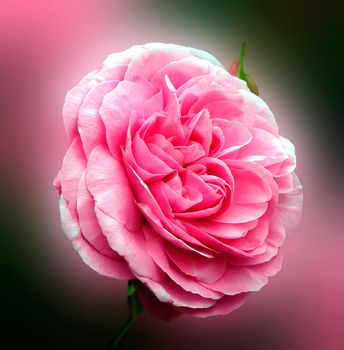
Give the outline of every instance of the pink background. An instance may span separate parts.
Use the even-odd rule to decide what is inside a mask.
[[[58,198],[52,183],[68,144],[62,124],[61,111],[65,94],[87,72],[97,66],[108,53],[121,50],[135,44],[153,41],[172,42],[200,48],[211,52],[227,65],[237,56],[242,38],[245,37],[248,46],[247,69],[260,87],[261,95],[274,111],[282,133],[295,143],[298,159],[298,173],[303,183],[305,200],[303,220],[295,232],[290,234],[284,247],[284,262],[282,270],[261,292],[256,294],[241,308],[228,316],[205,319],[195,319],[185,316],[169,323],[158,321],[146,315],[140,319],[131,331],[128,348],[267,349],[344,349],[344,290],[343,179],[335,166],[327,168],[326,159],[332,156],[321,128],[315,127],[312,118],[326,118],[326,106],[318,104],[313,95],[306,92],[296,79],[296,75],[290,75],[285,62],[275,63],[272,52],[266,43],[253,35],[233,32],[225,37],[216,35],[216,29],[193,20],[179,25],[178,19],[166,13],[162,15],[145,1],[43,1],[19,1],[1,0],[0,5],[0,49],[1,149],[4,153],[1,175],[6,185],[4,198],[6,243],[10,247],[2,262],[8,270],[7,298],[11,299],[6,314],[11,330],[8,334],[8,343],[16,346],[22,342],[15,334],[25,334],[25,344],[36,344],[38,348],[77,348],[77,343],[84,349],[101,348],[127,317],[125,301],[126,284],[100,276],[84,265],[62,232],[59,221]]]

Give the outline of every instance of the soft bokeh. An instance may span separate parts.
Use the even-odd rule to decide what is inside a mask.
[[[5,349],[33,348],[38,349],[102,349],[127,316],[125,283],[112,280],[98,275],[83,263],[62,232],[59,222],[57,196],[52,182],[68,144],[60,115],[66,92],[87,72],[98,65],[108,53],[125,49],[134,44],[152,41],[171,42],[200,48],[211,52],[226,66],[237,57],[242,40],[247,44],[246,69],[255,79],[263,97],[275,113],[282,135],[295,142],[298,158],[298,173],[304,185],[305,203],[303,220],[297,230],[289,236],[283,249],[285,257],[282,270],[261,292],[256,294],[240,309],[227,316],[201,320],[185,316],[169,323],[158,321],[146,315],[139,319],[130,333],[128,349],[146,348],[185,349],[240,349],[288,350],[299,349],[330,350],[343,349],[344,295],[343,169],[342,150],[343,121],[341,96],[342,92],[343,54],[339,49],[344,33],[341,23],[344,19],[336,2],[327,1],[325,7],[306,1],[278,5],[272,2],[187,1],[139,1],[33,0],[29,1],[1,0],[0,5],[0,57],[1,141],[2,161],[1,181],[3,185],[1,230],[2,246],[1,262],[4,277],[1,289],[4,304],[2,315],[7,327],[2,343]]]

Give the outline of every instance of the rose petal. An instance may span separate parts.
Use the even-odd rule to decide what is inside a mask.
[[[171,279],[185,290],[194,294],[197,294],[203,297],[212,299],[217,300],[224,294],[220,293],[215,293],[201,285],[197,282],[185,275],[183,270],[178,270],[172,262],[169,259],[165,251],[164,251],[162,243],[156,235],[156,234],[149,226],[144,226],[143,229],[146,239],[146,245],[147,251],[152,258],[155,262]]]
[[[164,277],[161,271],[154,262],[146,251],[144,235],[140,227],[136,230],[129,230],[118,221],[108,215],[99,208],[95,206],[95,212],[102,231],[105,235],[110,246],[115,251],[125,259],[134,275],[138,278],[146,277],[150,279],[154,279],[156,281],[163,280]]]
[[[251,163],[246,163],[242,162],[240,163],[232,164],[231,169],[234,179],[235,186],[234,197],[233,201],[238,204],[251,203],[255,203],[268,202],[272,197],[272,190],[271,186],[272,178],[271,174],[262,167],[257,164]]]
[[[141,85],[137,83],[126,81],[121,81],[114,90],[113,90],[104,97],[103,102],[99,110],[99,113],[105,125],[107,142],[110,150],[113,155],[120,157],[121,150],[119,146],[124,145],[129,122],[129,118],[133,110],[139,110],[146,100],[154,94],[154,92],[149,85]]]
[[[213,257],[213,252],[214,250],[208,247],[187,232],[185,228],[183,229],[179,227],[170,220],[169,221],[161,222],[155,215],[149,206],[143,203],[137,203],[138,206],[147,220],[151,224],[155,231],[159,233],[161,237],[165,239],[180,248],[196,252],[201,255],[207,257]],[[164,224],[168,227],[166,229],[163,224]]]
[[[285,226],[288,230],[296,227],[300,220],[301,216],[303,203],[302,186],[300,181],[297,175],[293,173],[293,188],[290,192],[286,193],[281,193],[279,197],[278,210],[281,217],[283,221]]]
[[[204,310],[200,309],[180,308],[176,308],[176,310],[191,315],[195,317],[205,318],[206,317],[213,316],[226,315],[238,308],[245,302],[247,297],[249,293],[243,293],[233,296],[225,296],[219,300],[216,304]]]
[[[78,225],[71,213],[64,198],[61,195],[60,202],[60,210],[62,227],[66,235],[72,242],[74,247],[78,252],[85,263],[100,274],[114,278],[123,279],[129,279],[133,278],[133,275],[129,269],[127,263],[122,259],[114,259],[103,255],[96,251],[82,236]]]
[[[108,256],[112,258],[120,258],[120,256],[110,248],[108,243],[100,228],[98,223],[97,218],[94,212],[94,207],[95,203],[93,198],[87,189],[86,184],[86,180],[85,171],[80,181],[78,186],[77,199],[77,209],[79,225],[83,236],[94,248],[102,254]]]
[[[269,261],[278,254],[279,250],[279,248],[275,246],[268,244],[267,244],[264,252],[253,257],[231,257],[229,262],[233,265],[244,266],[251,266],[264,263]]]
[[[224,141],[221,152],[216,156],[220,158],[225,158],[230,153],[237,150],[246,145],[252,140],[252,136],[248,129],[242,123],[238,122],[219,119],[212,120],[214,125],[221,127],[224,137]]]
[[[72,141],[77,135],[77,119],[79,108],[81,104],[87,93],[91,87],[96,85],[96,83],[93,79],[98,71],[94,70],[86,75],[80,82],[67,93],[65,101],[62,112],[65,128],[70,141]]]
[[[286,152],[279,139],[275,136],[266,131],[261,129],[254,128],[251,130],[252,138],[250,143],[244,147],[238,150],[236,157],[238,159],[251,162],[256,162],[260,164],[265,167],[274,165],[283,161],[288,158]]]
[[[246,251],[255,249],[263,245],[268,235],[269,231],[269,220],[266,214],[264,217],[260,219],[257,225],[252,229],[243,237],[235,240],[231,240],[230,244],[232,247],[244,250]]]
[[[184,273],[196,279],[201,282],[211,283],[215,281],[222,276],[225,271],[226,267],[226,261],[223,255],[216,255],[211,258],[201,256],[192,252],[185,252],[178,249],[170,245],[165,245],[166,252],[170,258],[179,269]]]
[[[79,136],[73,140],[73,141],[63,160],[62,166],[59,173],[59,179],[62,193],[73,215],[76,215],[76,205],[78,184],[86,167],[86,160],[83,151]]]
[[[105,81],[90,89],[80,107],[78,121],[78,129],[86,156],[88,156],[93,148],[97,145],[106,143],[104,125],[99,114],[99,108],[102,103],[104,96],[111,91],[118,85],[118,81]]]
[[[197,57],[191,56],[179,60],[170,62],[163,66],[156,73],[152,75],[151,82],[156,86],[162,86],[166,75],[171,76],[171,82],[176,89],[190,79],[198,75],[202,75],[209,74],[211,71],[213,66],[209,61],[202,60]]]
[[[204,243],[205,246],[211,248],[216,252],[219,253],[221,252],[230,255],[228,256],[249,257],[254,257],[261,254],[265,251],[265,246],[259,246],[254,249],[250,250],[245,250],[238,248],[234,247],[231,240],[220,239],[211,235],[204,231],[200,229],[195,225],[191,222],[184,221],[184,225],[187,231],[200,242]]]
[[[223,275],[216,281],[210,284],[202,283],[207,287],[217,291],[220,291],[228,295],[234,295],[246,292],[251,292],[260,290],[268,281],[268,278],[276,274],[280,270],[282,259],[281,255],[278,255],[268,262],[253,266],[241,266],[228,265],[227,269]]]
[[[155,295],[142,283],[138,280],[134,281],[135,288],[139,297],[139,299],[143,305],[145,310],[156,318],[162,320],[169,321],[176,318],[182,314],[173,307],[169,304],[159,301]]]
[[[122,165],[117,159],[112,157],[109,151],[104,146],[100,145],[93,149],[91,153],[87,164],[86,181],[88,189],[94,198],[96,206],[105,213],[116,220],[126,228],[134,230],[139,228],[141,223],[141,216],[135,204],[133,195],[128,178]]]
[[[155,294],[160,301],[168,303],[175,307],[186,307],[194,309],[203,309],[208,308],[216,303],[216,300],[211,299],[202,297],[196,294],[191,293],[186,291],[172,281],[168,279],[164,280],[163,283],[158,283],[154,281],[147,278],[140,278],[141,281],[145,283],[148,288]]]
[[[247,203],[243,204],[234,202],[232,206],[226,211],[216,216],[212,219],[216,222],[219,222],[233,224],[243,223],[255,220],[261,217],[266,211],[268,207],[268,203],[264,202],[260,203]]]
[[[199,143],[202,147],[206,155],[208,155],[210,147],[212,140],[212,124],[209,113],[206,109],[203,109],[190,120],[186,127],[189,133],[186,138],[187,142],[193,141]]]
[[[132,146],[132,150],[136,163],[140,168],[145,170],[151,174],[156,175],[163,177],[167,176],[172,173],[174,169],[170,167],[163,161],[149,150],[147,146],[143,141],[137,133],[133,140]],[[148,181],[150,178],[143,178],[144,181]]]
[[[157,71],[169,63],[173,61],[182,59],[192,55],[187,49],[188,48],[177,45],[171,44],[166,44],[162,45],[158,43],[150,43],[142,46],[142,50],[138,51],[133,57],[129,64],[128,69],[125,75],[125,79],[129,81],[137,81],[150,80]]]
[[[194,225],[214,236],[220,238],[231,239],[235,239],[240,238],[246,235],[248,231],[254,228],[257,224],[259,220],[253,220],[248,222],[236,224],[223,223],[214,221],[202,220],[194,221]]]
[[[248,89],[239,89],[238,92],[242,96],[244,103],[244,109],[247,114],[253,115],[256,122],[257,117],[263,118],[265,120],[274,128],[272,134],[277,135],[276,131],[278,131],[276,122],[274,116],[272,112],[266,103],[260,97],[255,94],[251,93]],[[266,130],[269,131],[271,130]]]

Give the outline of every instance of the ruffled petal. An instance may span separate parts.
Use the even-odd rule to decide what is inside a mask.
[[[134,201],[133,193],[132,193],[129,181],[122,164],[117,159],[112,157],[109,151],[103,146],[99,145],[92,150],[87,164],[86,181],[87,187],[94,198],[95,202],[95,206],[130,230],[135,230],[139,228],[141,224],[141,216]]]
[[[61,188],[61,191],[72,213],[72,215],[76,216],[76,206],[78,185],[84,171],[86,167],[86,160],[79,137],[76,137],[73,141],[65,156],[63,160],[62,166],[59,172],[59,180]]]
[[[180,308],[176,308],[178,311],[197,317],[203,318],[211,316],[215,316],[226,315],[230,313],[240,307],[246,300],[249,294],[250,293],[243,293],[233,296],[225,296],[219,300],[216,304],[206,309],[200,309]]]
[[[295,228],[299,222],[301,217],[303,204],[303,192],[301,183],[297,175],[293,172],[293,187],[291,191],[286,193],[281,193],[279,197],[278,210],[279,214],[282,219],[285,226],[287,230]]]
[[[216,255],[212,257],[204,257],[199,255],[192,252],[184,252],[170,245],[165,245],[165,251],[169,257],[174,263],[183,273],[188,275],[200,282],[211,283],[215,281],[220,278],[226,269],[226,258],[222,255]]]
[[[103,102],[99,110],[99,113],[105,125],[107,143],[111,152],[115,156],[120,157],[121,150],[120,147],[124,146],[131,113],[136,110],[139,110],[144,104],[154,93],[150,86],[138,84],[138,83],[126,81],[121,81],[115,89],[114,89],[104,97]]]
[[[95,212],[102,231],[106,237],[110,247],[126,260],[133,274],[138,278],[146,277],[155,281],[159,281],[164,279],[163,273],[157,266],[147,252],[146,248],[145,239],[141,228],[134,230],[129,230],[118,221],[107,214],[97,207],[95,207]]]
[[[236,157],[238,159],[251,162],[256,162],[264,167],[268,168],[274,165],[279,164],[288,158],[288,156],[282,144],[278,138],[270,133],[266,131],[261,129],[254,128],[251,130],[252,138],[250,143],[243,147],[237,152]]]
[[[207,61],[194,56],[190,56],[185,58],[169,62],[169,63],[161,67],[157,72],[153,74],[151,78],[151,82],[156,86],[163,86],[166,75],[170,77],[171,82],[175,88],[179,87],[190,79],[198,75],[202,75],[209,74],[212,70],[213,66],[214,65]]]
[[[86,156],[89,156],[90,153],[95,146],[101,144],[106,145],[104,124],[99,115],[99,109],[102,103],[104,96],[111,91],[118,85],[118,81],[105,81],[107,82],[102,82],[90,89],[83,102],[80,107],[78,121],[78,129]]]
[[[240,266],[228,265],[226,272],[216,281],[214,283],[208,284],[202,283],[207,287],[219,291],[228,295],[234,295],[246,292],[252,292],[260,290],[268,281],[268,278],[276,274],[280,270],[282,259],[281,255],[278,255],[268,262],[262,264],[251,266]]]
[[[178,60],[182,59],[186,57],[191,56],[191,54],[187,48],[182,46],[171,44],[149,43],[142,46],[142,49],[135,54],[129,64],[128,69],[125,75],[125,80],[132,81],[137,81],[150,80],[154,75],[158,71],[169,63]]]
[[[60,211],[62,227],[66,235],[72,242],[73,246],[78,252],[85,263],[98,273],[109,277],[121,279],[130,279],[134,277],[128,267],[128,264],[122,259],[114,259],[101,254],[96,250],[85,240],[81,234],[80,229],[76,221],[70,211],[64,198],[61,195],[60,202]]]
[[[62,112],[65,128],[70,141],[72,141],[77,135],[77,124],[78,112],[81,104],[90,88],[96,85],[96,82],[93,80],[97,72],[98,71],[94,70],[86,75],[79,83],[68,92],[66,96],[65,101]]]
[[[161,241],[153,230],[148,226],[144,226],[143,229],[146,239],[146,245],[147,251],[152,258],[159,267],[176,283],[185,290],[191,293],[199,295],[203,297],[217,300],[223,296],[223,294],[218,292],[214,292],[206,288],[193,279],[189,276],[185,275],[184,271],[179,269],[173,264],[164,250],[163,245]]]
[[[77,209],[79,224],[83,237],[88,241],[91,246],[102,254],[108,256],[112,258],[120,258],[120,256],[110,248],[108,243],[98,224],[97,218],[94,211],[94,207],[95,203],[93,198],[89,192],[86,185],[86,178],[85,171],[78,185],[77,204]]]

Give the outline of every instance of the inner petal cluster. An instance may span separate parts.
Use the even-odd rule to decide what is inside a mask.
[[[214,216],[229,208],[232,200],[232,193],[234,189],[234,180],[229,167],[224,161],[216,157],[230,141],[226,140],[224,133],[217,120],[213,123],[209,111],[205,108],[196,113],[181,114],[180,102],[175,92],[168,90],[169,99],[166,110],[158,111],[143,119],[136,113],[131,114],[125,147],[123,147],[123,156],[124,162],[129,164],[129,172],[134,171],[144,183],[165,216],[169,218],[184,220],[197,220]],[[140,193],[136,193],[136,197],[139,201]],[[141,192],[140,187],[135,190]]]

